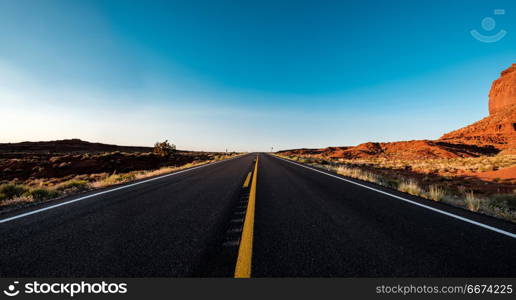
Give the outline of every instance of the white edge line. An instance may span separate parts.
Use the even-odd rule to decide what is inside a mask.
[[[320,173],[324,174],[328,176],[333,177],[352,184],[360,186],[367,189],[375,191],[382,194],[387,195],[392,197],[430,210],[471,224],[505,235],[512,238],[516,238],[516,234],[494,227],[460,216],[419,203],[415,201],[404,198],[381,190],[350,180],[312,168],[289,160],[278,157],[274,155],[270,155],[276,158]]]
[[[52,205],[24,213],[10,217],[2,219],[0,219],[0,224],[4,223],[35,214],[62,206],[94,197],[104,194],[127,188],[149,182],[160,179],[194,170],[200,168],[208,166],[212,166],[216,164],[229,161],[243,156],[238,156],[236,157],[212,163],[208,163],[200,166],[193,167],[188,169],[175,172],[163,175],[149,179],[140,181],[135,183],[125,185],[115,188],[85,196],[75,199]]]

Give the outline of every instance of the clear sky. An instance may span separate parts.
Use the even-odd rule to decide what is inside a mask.
[[[159,140],[169,139],[182,149],[209,150],[268,151],[272,145],[276,149],[353,145],[369,141],[389,141],[434,138],[487,116],[487,95],[491,84],[501,71],[516,62],[516,1],[433,0],[281,1],[129,1],[103,1],[0,0],[0,142],[13,142],[73,138],[126,145],[150,145]],[[485,35],[493,35],[503,29],[508,34],[496,43],[481,43],[469,33],[474,29]],[[495,28],[486,23],[480,24],[488,16],[497,22]],[[505,9],[505,14],[495,14],[494,9]]]

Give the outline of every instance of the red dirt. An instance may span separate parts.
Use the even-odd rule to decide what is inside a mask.
[[[506,182],[511,182],[516,183],[516,166],[506,168],[494,171],[490,171],[478,173],[473,173],[467,175],[471,176],[474,176],[479,178],[483,180],[502,180]]]

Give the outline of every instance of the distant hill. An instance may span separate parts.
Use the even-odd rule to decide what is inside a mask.
[[[99,143],[93,143],[76,139],[65,139],[65,140],[31,142],[9,143],[0,143],[0,153],[13,152],[23,152],[40,153],[44,152],[53,153],[84,153],[107,152],[117,151],[126,152],[147,152],[152,151],[152,147],[122,146]]]

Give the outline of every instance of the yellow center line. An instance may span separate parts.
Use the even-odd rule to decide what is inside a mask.
[[[249,185],[252,173],[253,172],[249,172],[243,185],[243,188],[247,188]]]
[[[258,155],[257,157],[254,169],[254,174],[252,180],[250,193],[246,212],[238,254],[237,261],[235,269],[234,278],[251,278],[252,249],[253,243],[254,221],[255,206],[256,194],[256,190],[258,170]]]

